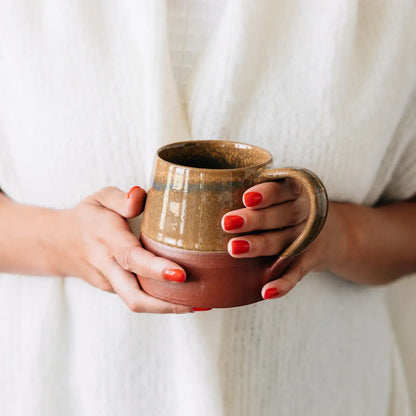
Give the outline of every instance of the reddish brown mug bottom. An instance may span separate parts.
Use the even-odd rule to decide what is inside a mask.
[[[188,275],[185,283],[178,283],[157,280],[138,276],[141,287],[144,291],[152,296],[177,304],[205,308],[223,308],[241,306],[257,302],[263,299],[261,295],[261,289],[267,281],[267,270],[276,259],[275,257],[242,258],[238,259],[232,257],[226,252],[202,252],[179,249],[158,243],[141,234],[141,242],[145,248],[155,254],[174,261],[183,267]]]

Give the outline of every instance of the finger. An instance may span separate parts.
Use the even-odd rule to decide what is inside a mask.
[[[139,240],[130,231],[118,229],[112,235],[108,243],[110,244],[110,251],[118,263],[124,270],[135,273],[139,275],[159,280],[167,280],[177,282],[184,282],[186,279],[186,273],[184,269],[176,263],[170,260],[155,255],[142,247]]]
[[[224,231],[234,233],[241,233],[259,230],[268,230],[287,227],[296,225],[306,220],[309,214],[309,204],[306,197],[300,197],[295,200],[272,206],[262,209],[256,210],[244,208],[229,212],[222,217],[222,226]]]
[[[106,292],[115,293],[111,284],[106,277],[102,274],[100,270],[95,267],[89,265],[84,267],[83,273],[78,276],[87,283],[101,290]]]
[[[128,205],[126,215],[123,216],[127,218],[132,218],[140,215],[143,211],[146,199],[147,194],[141,187],[137,186],[133,186],[127,194]]]
[[[289,178],[284,180],[276,182],[267,182],[256,185],[248,189],[243,195],[243,202],[246,207],[249,208],[259,209],[289,201],[294,200],[301,195],[303,188],[301,184],[297,181]]]
[[[275,280],[266,284],[262,289],[262,298],[267,299],[278,298],[284,296],[294,288],[298,282],[302,280],[305,275],[312,270],[313,264],[313,258],[306,252],[295,260],[285,271],[282,276]]]
[[[296,226],[287,228],[283,230],[278,230],[252,235],[247,235],[241,236],[231,239],[228,243],[228,251],[231,256],[237,258],[250,258],[254,257],[275,255],[280,253],[294,241],[304,228],[305,223],[302,223]]]
[[[163,301],[148,295],[141,290],[136,277],[132,273],[128,272],[115,262],[108,261],[103,267],[103,272],[111,283],[114,290],[126,304],[131,311],[138,313],[176,313],[174,314],[188,313],[192,312],[192,308],[187,306],[179,305]]]
[[[103,188],[90,197],[98,204],[113,211],[126,218],[132,218],[138,215],[142,212],[145,203],[146,193],[142,188],[135,186],[127,193],[126,193],[115,187],[107,187]]]
[[[98,270],[95,270],[95,273],[91,273],[88,277],[88,279],[83,279],[85,280],[90,284],[99,289],[110,293],[115,293],[114,289],[112,285],[108,279]]]

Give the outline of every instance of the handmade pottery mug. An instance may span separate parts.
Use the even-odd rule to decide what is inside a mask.
[[[272,157],[268,151],[256,146],[235,142],[216,140],[176,142],[160,148],[157,152],[154,168],[153,184],[147,196],[140,238],[144,247],[155,254],[175,261],[186,270],[187,278],[183,284],[138,276],[142,289],[152,296],[178,304],[207,308],[240,306],[262,300],[261,291],[264,284],[280,275],[291,259],[305,250],[317,236],[325,223],[328,205],[326,190],[318,177],[308,170],[289,168],[270,169]],[[238,234],[225,233],[221,226],[221,217],[228,212],[243,207],[242,194],[253,185],[268,181],[279,181],[287,178],[297,180],[305,187],[310,201],[310,213],[304,229],[291,245],[278,256],[250,258],[232,258],[227,251],[227,242]]]

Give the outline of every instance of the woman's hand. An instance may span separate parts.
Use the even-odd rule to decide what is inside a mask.
[[[375,208],[345,203],[330,203],[327,220],[320,234],[307,250],[295,258],[279,278],[266,284],[262,289],[262,297],[266,299],[284,296],[309,272],[327,270],[354,282],[375,285],[387,283],[405,274],[416,271],[416,253],[413,248],[416,244],[416,204],[411,202],[402,202]],[[229,255],[237,258],[277,255],[292,243],[302,230],[309,215],[309,201],[306,193],[298,183],[290,179],[279,182],[268,182],[254,186],[245,192],[243,196],[244,208],[227,213],[222,220],[222,226],[225,231],[235,233],[242,233],[242,235],[231,239],[228,246]],[[254,234],[244,235],[247,231]]]
[[[154,255],[143,248],[138,239],[132,232],[126,219],[138,216],[143,210],[146,194],[144,190],[139,187],[133,187],[128,194],[115,187],[107,187],[88,197],[72,209],[60,212],[60,227],[64,235],[63,250],[58,247],[60,262],[58,267],[57,274],[63,276],[77,276],[94,286],[103,290],[117,293],[132,311],[137,312],[166,313],[181,313],[192,312],[192,308],[166,302],[147,295],[141,289],[135,274],[159,280],[167,280],[179,282],[185,281],[186,276],[183,268],[171,261]]]
[[[222,227],[226,232],[243,233],[241,237],[232,238],[229,242],[228,249],[230,255],[237,258],[245,257],[276,256],[291,244],[301,232],[305,225],[309,214],[309,203],[307,194],[303,190],[302,186],[295,181],[290,179],[277,182],[268,182],[253,186],[243,194],[243,202],[246,208],[233,211],[226,214],[222,220]],[[279,297],[287,294],[306,273],[316,268],[325,268],[329,248],[321,238],[319,244],[320,248],[314,248],[315,254],[312,258],[313,262],[304,260],[299,262],[304,255],[299,256],[286,270],[280,278],[265,285],[262,290],[262,295],[264,299]],[[255,232],[255,234],[243,235],[247,232]]]

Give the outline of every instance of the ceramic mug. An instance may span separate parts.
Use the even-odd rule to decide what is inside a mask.
[[[154,166],[153,183],[147,196],[140,238],[144,247],[155,254],[173,260],[186,270],[187,280],[183,283],[164,281],[138,276],[142,289],[152,296],[178,304],[207,308],[231,307],[245,305],[262,300],[261,291],[264,284],[280,275],[291,259],[305,250],[318,235],[326,220],[328,203],[326,191],[320,179],[313,173],[304,169],[287,168],[271,169],[272,157],[268,151],[256,146],[235,142],[217,140],[181,141],[158,149]],[[221,217],[228,212],[243,207],[242,194],[253,185],[268,181],[280,181],[287,178],[297,180],[305,187],[310,201],[310,213],[304,229],[291,245],[278,256],[250,258],[232,258],[227,251],[227,242],[237,235],[224,232],[221,226]]]

